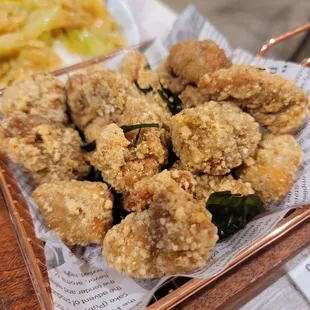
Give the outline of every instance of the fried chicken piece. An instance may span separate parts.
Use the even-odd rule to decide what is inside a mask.
[[[127,100],[126,106],[124,109],[124,113],[119,117],[118,122],[119,125],[133,125],[141,123],[158,123],[164,126],[168,131],[169,129],[168,125],[170,117],[170,112],[168,115],[158,104],[151,104],[143,98],[139,98],[129,97]],[[92,122],[88,124],[84,131],[84,134],[87,141],[92,141],[96,140],[100,135],[102,128],[111,123],[110,120],[104,117],[96,117]],[[135,131],[127,135],[136,137],[138,131]],[[168,140],[168,132],[166,132],[167,138]]]
[[[147,59],[144,55],[144,54],[138,51],[130,51],[129,53],[125,54],[120,65],[119,72],[123,74],[130,82],[138,81],[139,77],[139,76],[143,71],[150,70],[150,67]]]
[[[95,120],[99,117],[104,118],[99,122],[108,124],[113,123],[120,125],[126,106],[132,104],[129,102],[139,99],[141,104],[145,110],[152,110],[157,116],[159,121],[163,123],[167,128],[171,114],[168,109],[167,104],[161,99],[156,90],[150,94],[145,94],[139,91],[137,87],[129,81],[121,74],[100,66],[95,66],[79,72],[70,77],[66,85],[68,96],[68,101],[70,108],[70,112],[73,120],[78,127],[83,130]],[[96,121],[88,132],[92,130],[98,125]]]
[[[166,102],[162,99],[158,93],[159,92],[155,89],[153,92],[146,94],[146,99],[148,103],[145,108],[150,110],[157,116],[157,120],[162,124],[164,128],[168,131],[170,130],[170,120],[172,115]]]
[[[131,83],[136,83],[136,87],[140,88],[139,92],[141,96],[146,101],[142,104],[145,110],[151,110],[157,115],[159,120],[163,123],[166,128],[169,128],[169,122],[171,115],[171,113],[167,104],[160,96],[157,90],[161,90],[161,86],[159,82],[159,78],[156,72],[153,72],[149,66],[148,61],[144,55],[138,51],[132,51],[125,55],[120,66],[120,71]]]
[[[181,99],[182,103],[182,107],[183,109],[187,108],[191,108],[199,106],[201,106],[205,103],[209,101],[209,97],[208,95],[204,95],[199,88],[191,85],[188,85],[179,97]]]
[[[110,123],[118,121],[124,110],[126,102],[128,97],[140,97],[139,93],[135,86],[131,83],[122,75],[107,68],[97,65],[78,72],[71,76],[66,83],[66,87],[71,116],[75,124],[82,130],[92,121],[99,116],[104,118]]]
[[[165,170],[151,177],[145,178],[141,180],[134,184],[131,192],[123,197],[123,208],[128,211],[141,211],[148,207],[152,200],[154,195],[160,186],[167,186],[174,180],[181,188],[190,193],[194,192],[196,182],[191,173],[187,171],[174,169],[169,171]]]
[[[254,157],[248,160],[241,170],[240,179],[245,182],[249,182],[252,186],[256,194],[266,203],[278,201],[282,199],[288,193],[296,178],[296,173],[302,161],[303,152],[291,135],[285,135],[275,136],[271,134],[265,134],[259,144],[258,149]]]
[[[226,191],[230,191],[234,194],[239,194],[244,195],[253,194],[254,191],[250,183],[244,182],[240,180],[235,180],[232,175],[214,176],[205,174],[201,175],[197,173],[198,174],[192,174],[188,171],[184,171],[184,168],[181,161],[177,161],[172,165],[171,173],[179,173],[184,179],[187,173],[191,175],[191,179],[187,178],[187,183],[191,186],[181,187],[185,190],[192,194],[197,201],[205,205],[210,195],[215,192]]]
[[[187,82],[181,78],[174,74],[167,60],[165,60],[158,66],[157,71],[157,73],[160,81],[163,86],[171,91],[176,94],[179,94],[184,91],[185,88],[187,84]]]
[[[4,90],[3,97],[3,101],[1,104],[1,110],[4,115],[8,116],[16,112],[23,112],[32,115],[40,115],[52,121],[65,124],[68,122],[66,112],[66,95],[64,85],[55,77],[49,74],[42,74],[29,77],[12,85]]]
[[[169,132],[169,127],[171,115],[166,102],[164,102],[157,92],[148,94],[139,98],[132,98],[134,97],[127,98],[126,106],[123,114],[119,121],[119,125],[125,125],[141,123],[149,122],[158,123],[162,125]]]
[[[108,119],[103,117],[96,117],[92,122],[88,124],[84,131],[84,133],[86,140],[90,142],[93,141],[97,140],[100,135],[102,128],[110,123]]]
[[[205,266],[211,255],[210,251],[218,240],[217,229],[211,222],[211,214],[202,206],[193,200],[192,196],[179,187],[175,181],[171,180],[169,184],[158,184],[148,209],[143,211],[130,214],[118,225],[114,226],[107,234],[104,240],[103,253],[105,260],[109,266],[127,275],[137,278],[156,278],[181,273],[188,273]]]
[[[159,90],[159,81],[157,73],[152,71],[149,64],[147,59],[141,52],[137,51],[131,51],[125,55],[120,65],[119,72],[123,74],[129,81],[133,83],[136,82],[140,88],[144,89],[151,87]]]
[[[149,102],[143,98],[128,98],[128,100],[123,114],[119,122],[120,125],[132,125],[144,123],[158,123],[163,129],[155,131],[153,132],[162,133],[158,136],[163,139],[162,144],[166,145],[170,139],[169,132],[171,128],[167,127],[170,122],[171,115],[166,113],[158,104],[154,104]],[[137,129],[126,134],[126,138],[130,140],[133,144],[139,131]],[[151,129],[146,128],[142,131],[146,132]]]
[[[196,185],[195,190],[194,196],[197,200],[202,202],[204,204],[206,203],[210,195],[215,192],[227,191],[231,191],[232,194],[237,194],[246,195],[253,194],[254,191],[250,183],[246,182],[242,182],[241,180],[234,180],[231,175],[223,176],[219,176],[204,175],[200,176],[195,176]]]
[[[308,111],[308,99],[306,93],[303,91],[292,81],[248,65],[244,64],[241,65],[233,65],[231,68],[219,70],[213,73],[206,74],[200,81],[199,86],[202,92],[206,95],[215,100],[225,100],[233,98],[244,108],[259,122],[274,134],[281,134],[290,132],[296,129],[300,126]]]
[[[102,244],[105,235],[112,226],[113,222],[112,210],[114,198],[105,183],[72,180],[70,181],[61,181],[50,183],[42,184],[33,192],[32,197],[39,207],[42,213],[46,225],[49,229],[54,230],[62,241],[69,246],[78,245],[85,246],[91,244]]]
[[[233,168],[239,166],[245,159],[254,154],[257,145],[261,138],[259,130],[259,126],[249,114],[245,113],[235,105],[228,103],[209,102],[202,106],[184,110],[171,118],[171,129],[173,148],[176,154],[180,159],[183,166],[188,170],[195,172],[201,172],[213,175],[223,175],[229,172]]]
[[[222,68],[229,68],[232,64],[229,58],[226,57],[225,53],[214,41],[208,40],[199,41],[198,39],[190,39],[184,40],[172,46],[167,60],[174,73],[189,84],[191,83],[198,84],[203,75],[214,72]]]
[[[87,157],[92,165],[101,171],[104,180],[112,186],[117,192],[122,193],[129,192],[135,183],[141,179],[154,175],[159,171],[160,167],[166,163],[168,153],[165,145],[165,130],[161,128],[149,128],[141,129],[140,133],[137,140],[137,129],[134,137],[131,132],[125,135],[122,129],[115,124],[111,124],[103,128],[103,129],[97,141],[96,150],[87,154]]]
[[[57,180],[65,180],[76,179],[87,174],[89,168],[84,160],[80,147],[82,142],[77,131],[71,128],[66,127],[59,123],[53,123],[43,117],[36,115],[28,115],[18,112],[2,120],[0,127],[0,149],[7,157],[27,171],[31,173],[35,180],[39,183],[51,182]]]

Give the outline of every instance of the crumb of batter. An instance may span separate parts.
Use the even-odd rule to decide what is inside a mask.
[[[45,223],[49,229],[54,230],[63,242],[69,246],[76,245],[85,246],[91,244],[102,244],[105,235],[112,226],[113,222],[112,210],[113,204],[113,197],[105,183],[72,180],[70,181],[61,181],[50,183],[42,184],[33,192],[32,197],[39,207],[42,213]]]

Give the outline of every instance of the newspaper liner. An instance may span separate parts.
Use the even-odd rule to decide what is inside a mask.
[[[53,231],[47,232],[39,210],[31,198],[31,193],[34,188],[34,184],[30,177],[13,164],[9,164],[21,190],[28,203],[38,237],[46,242],[45,247],[45,253],[48,272],[55,308],[63,310],[80,309],[91,310],[104,308],[122,310],[144,309],[156,289],[166,278],[151,280],[141,280],[127,277],[108,267],[105,263],[101,253],[102,248],[98,246],[89,246],[85,248],[76,247],[70,250],[61,242]],[[282,203],[276,206],[270,206],[268,214],[253,221],[242,230],[230,238],[216,245],[211,259],[204,268],[186,276],[201,278],[209,278],[219,273],[232,262],[233,258],[242,250],[247,247],[268,232],[280,221],[290,208],[310,203],[310,175],[307,170],[310,163],[310,117],[308,116],[301,128],[295,132],[295,137],[304,153],[304,161],[298,172],[298,179]],[[310,97],[310,69],[291,63],[256,57],[241,49],[231,50],[227,41],[193,6],[189,6],[176,21],[171,32],[163,42],[157,41],[144,53],[149,59],[152,67],[156,67],[161,60],[166,57],[170,46],[181,40],[192,37],[214,40],[226,53],[234,63],[246,62],[252,65],[259,65],[264,67],[273,74],[277,74],[289,79],[293,79]],[[115,66],[119,60],[114,60],[107,65]]]

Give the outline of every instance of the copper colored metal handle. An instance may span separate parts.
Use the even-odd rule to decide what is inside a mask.
[[[300,64],[307,67],[310,67],[310,56],[309,58],[305,58]]]
[[[260,57],[264,57],[269,49],[281,42],[282,42],[294,36],[303,32],[308,31],[310,30],[310,22],[309,22],[304,25],[298,27],[281,35],[277,36],[279,37],[272,38],[266,41],[261,48],[258,54]],[[301,65],[306,66],[310,66],[310,57],[305,59],[301,62]]]

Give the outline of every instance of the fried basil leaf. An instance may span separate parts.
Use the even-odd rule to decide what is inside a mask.
[[[178,113],[182,110],[182,102],[180,98],[175,94],[167,88],[163,87],[164,86],[160,83],[162,90],[158,90],[158,92],[160,96],[168,105],[169,109],[173,115],[177,114]]]
[[[150,128],[152,127],[159,128],[159,124],[157,123],[140,123],[142,124],[128,125],[124,125],[119,127],[123,130],[124,134],[125,133],[129,132],[133,130],[144,128]]]
[[[103,178],[101,174],[100,170],[99,170],[92,166],[91,165],[87,174],[83,179],[83,181],[100,182],[104,182]]]
[[[95,140],[90,142],[85,141],[82,143],[80,147],[85,151],[88,152],[90,152],[96,149],[96,142]]]
[[[150,84],[148,88],[141,88],[136,80],[135,79],[134,83],[138,89],[139,90],[144,93],[147,93],[153,90],[152,86]]]
[[[253,194],[243,196],[239,194],[233,194],[229,191],[225,191],[221,192],[216,192],[211,194],[207,202],[207,208],[212,215],[212,221],[218,228],[219,239],[225,238],[237,232],[245,227],[247,223],[251,221],[254,217],[265,210],[263,206],[263,202],[257,195]]]

